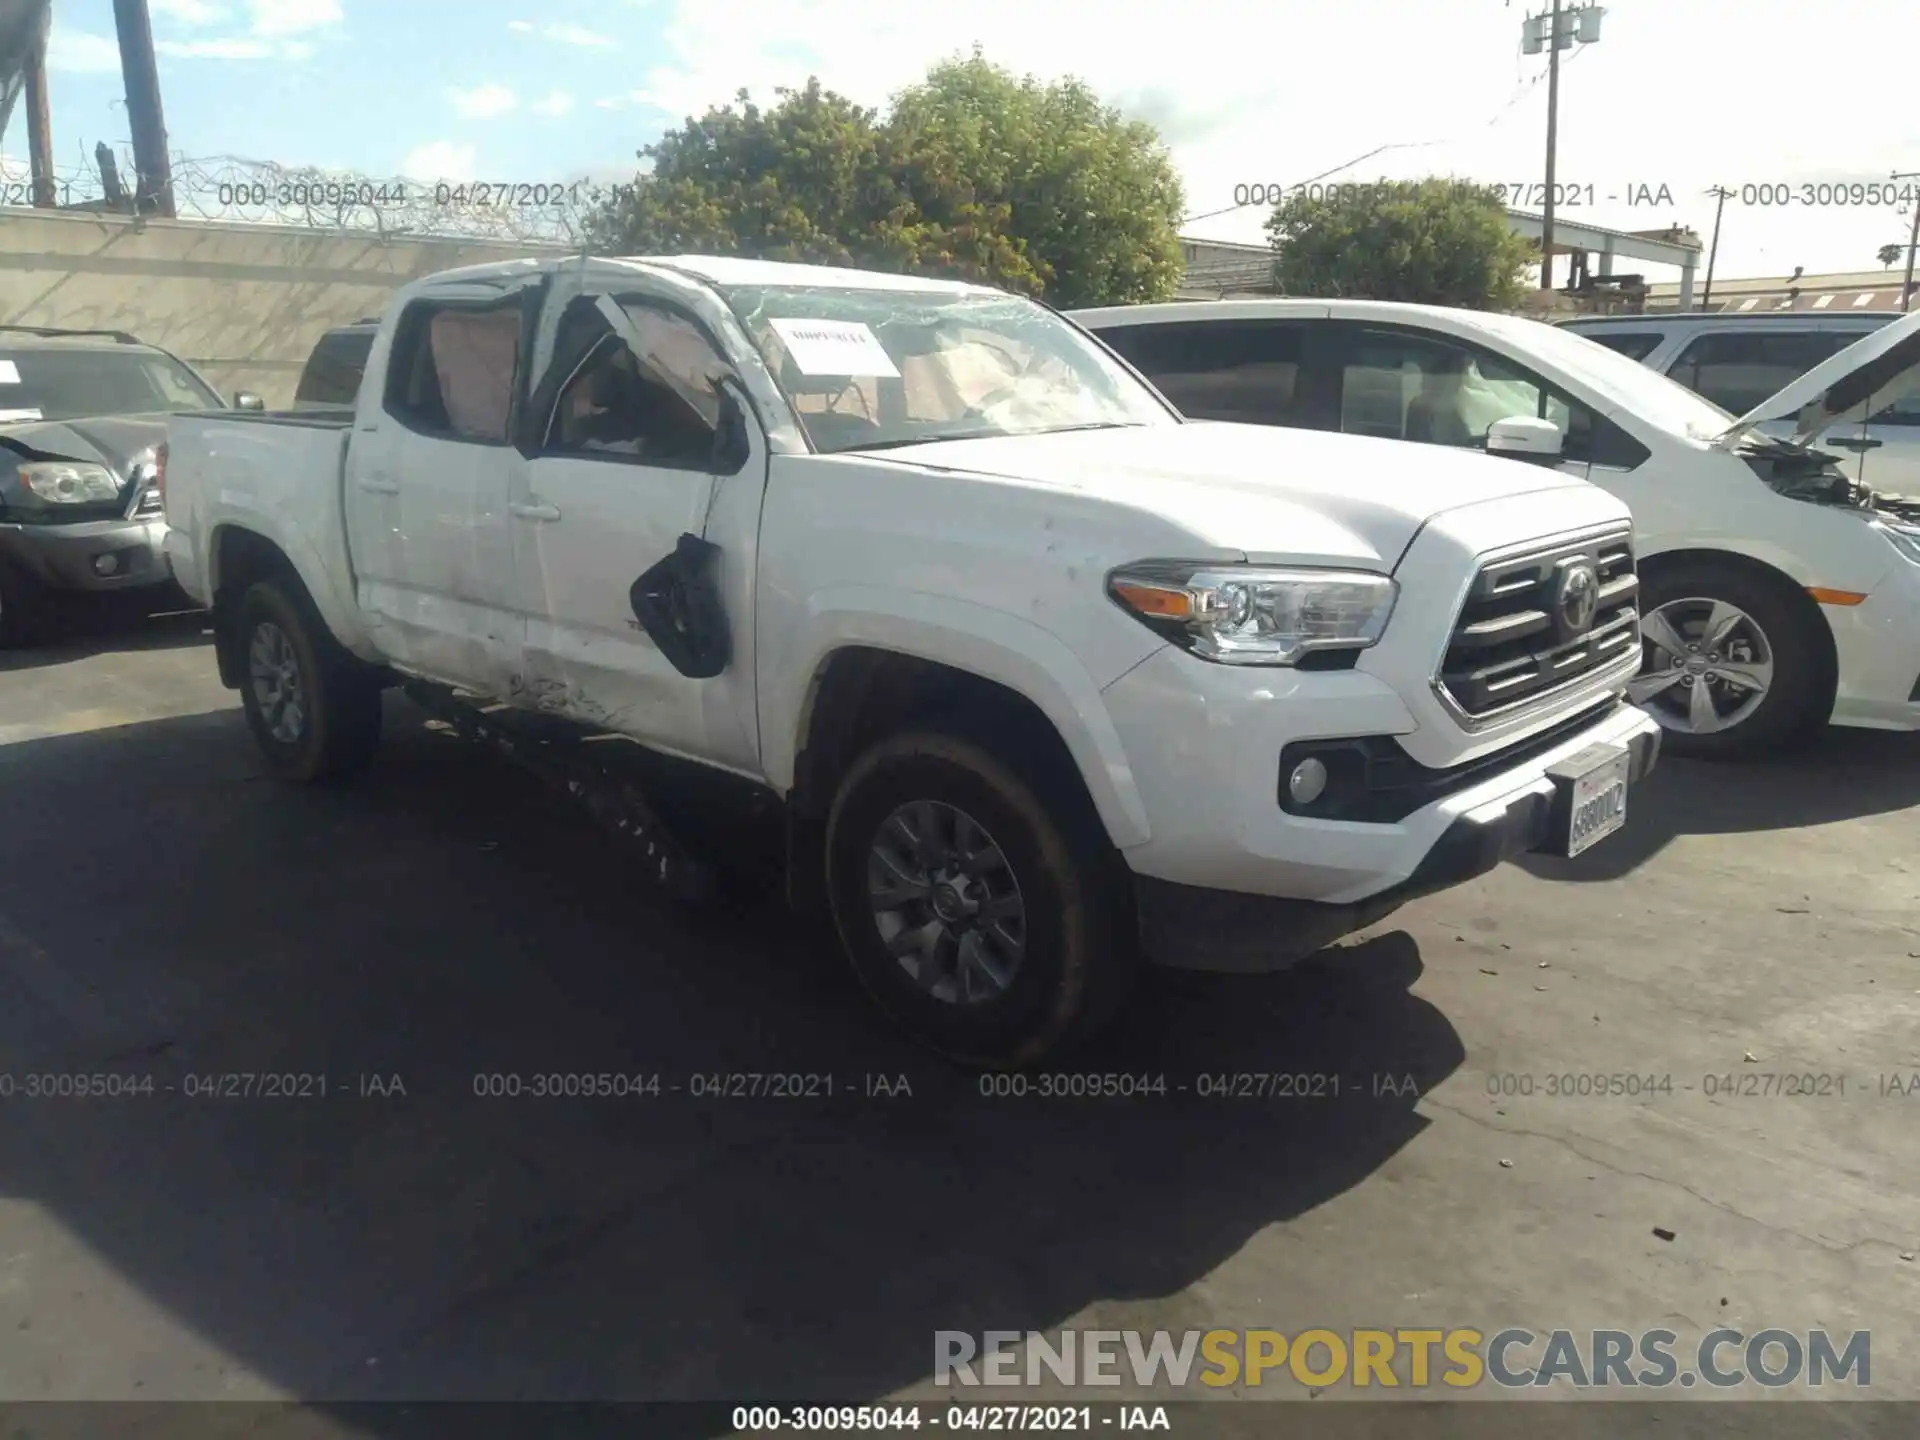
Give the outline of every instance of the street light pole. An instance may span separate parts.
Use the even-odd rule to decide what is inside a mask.
[[[1710,310],[1710,299],[1724,202],[1731,192],[1726,187],[1718,185],[1708,192],[1717,198],[1716,213],[1703,292],[1700,307],[1702,314]]]
[[[1557,110],[1560,37],[1560,0],[1552,0],[1547,41],[1549,56],[1548,102],[1540,287],[1545,293],[1552,290],[1557,124]]]

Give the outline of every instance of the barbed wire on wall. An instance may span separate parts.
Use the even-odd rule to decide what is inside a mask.
[[[177,218],[314,229],[321,232],[571,246],[584,244],[583,220],[602,192],[592,181],[557,178],[547,180],[378,178],[353,172],[289,166],[237,156],[174,157],[171,163],[171,189]],[[52,203],[59,209],[157,215],[153,196],[140,194],[131,151],[98,145],[92,162],[54,166]],[[0,204],[32,203],[25,162],[14,160],[0,174]]]

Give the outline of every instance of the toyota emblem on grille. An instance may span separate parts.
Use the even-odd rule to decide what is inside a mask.
[[[1554,600],[1555,617],[1563,634],[1582,635],[1591,629],[1598,606],[1600,586],[1598,572],[1591,563],[1583,559],[1566,565],[1561,570]]]

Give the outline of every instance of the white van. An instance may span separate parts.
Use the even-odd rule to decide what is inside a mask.
[[[1613,349],[1680,383],[1733,414],[1744,413],[1810,369],[1901,316],[1893,311],[1803,311],[1682,313],[1576,317],[1558,322],[1560,327]],[[1853,421],[1828,427],[1812,444],[1833,453],[1843,471],[1876,490],[1920,494],[1920,390]],[[1761,427],[1764,433],[1790,434],[1791,420]]]

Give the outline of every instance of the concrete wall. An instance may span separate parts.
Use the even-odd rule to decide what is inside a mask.
[[[273,408],[288,405],[310,348],[326,329],[382,312],[395,288],[416,277],[461,265],[559,252],[550,247],[353,234],[230,223],[165,220],[0,207],[0,323],[124,330],[186,358],[226,395],[242,388],[260,393]]]

